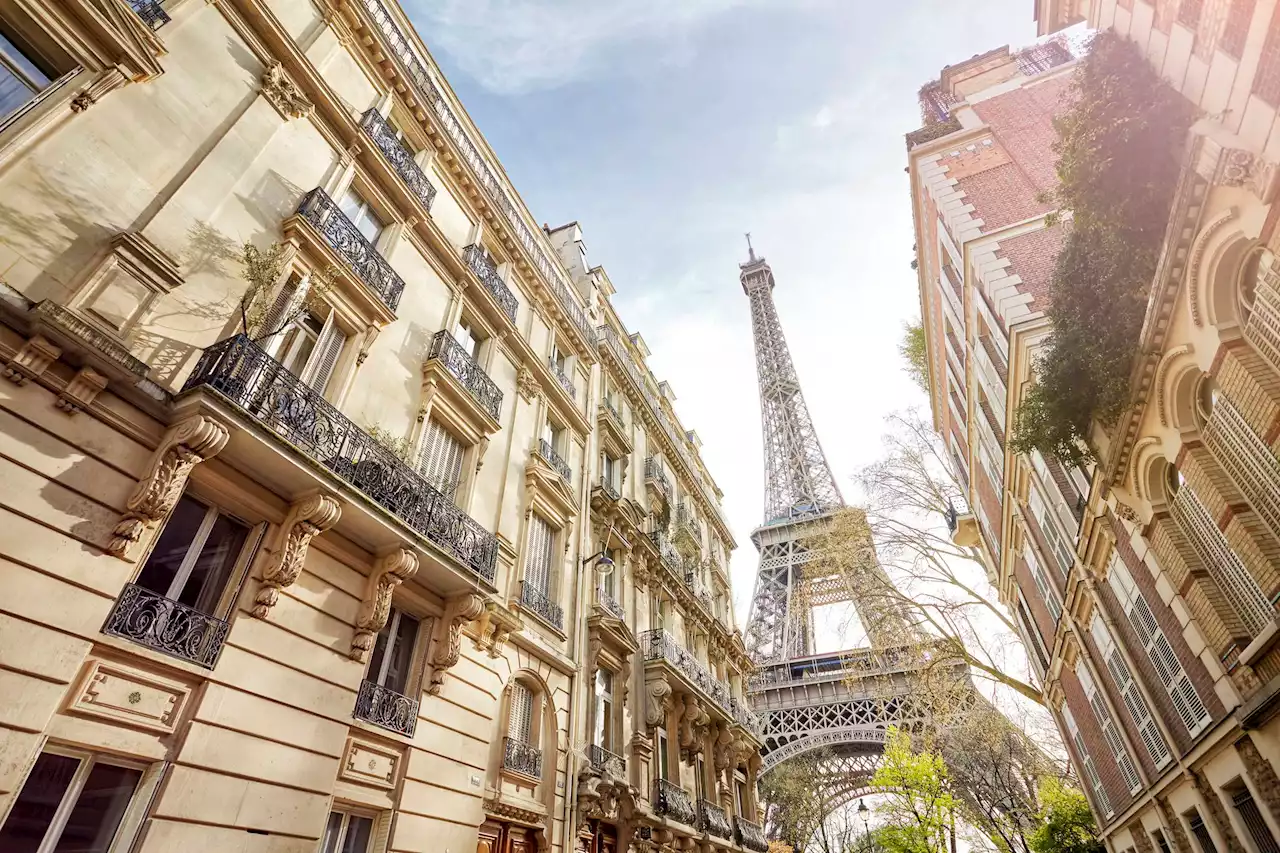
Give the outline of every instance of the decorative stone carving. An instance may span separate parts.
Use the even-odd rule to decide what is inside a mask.
[[[485,611],[477,621],[477,629],[474,643],[477,650],[486,651],[491,658],[499,657],[512,633],[517,633],[523,630],[524,625],[518,613],[496,601],[490,600],[485,603]]]
[[[1223,841],[1226,853],[1246,853],[1244,848],[1231,825],[1223,802],[1217,790],[1212,787],[1202,771],[1191,769],[1190,773],[1192,784],[1206,806],[1209,814],[1209,819]]]
[[[389,616],[394,589],[415,574],[418,568],[417,555],[408,549],[400,548],[383,555],[375,564],[368,580],[366,592],[356,619],[356,629],[349,654],[352,659],[365,662],[377,635],[385,626]]]
[[[665,677],[659,676],[646,681],[645,687],[645,722],[649,729],[664,725],[667,714],[671,706],[671,699],[672,689]]]
[[[80,90],[70,103],[71,110],[76,113],[84,112],[108,93],[124,85],[127,81],[125,75],[117,68],[111,68],[99,75],[84,88]]]
[[[732,729],[729,725],[722,723],[717,726],[717,734],[713,758],[715,768],[719,773],[736,766],[738,743],[734,737]]]
[[[226,444],[229,438],[228,428],[204,414],[196,414],[171,427],[154,453],[148,471],[128,500],[126,513],[114,529],[112,538],[106,548],[106,552],[125,560],[133,545],[140,540],[145,530],[169,514],[181,495],[191,471],[196,465],[216,455]]]
[[[679,742],[683,751],[690,759],[703,751],[704,746],[710,722],[710,716],[697,697],[690,695],[684,697],[684,710],[680,716],[679,729]]]
[[[432,695],[439,695],[442,688],[445,673],[458,662],[461,651],[461,639],[463,627],[481,615],[485,608],[485,601],[480,595],[470,593],[451,600],[446,608],[444,619],[444,635],[439,641],[430,660],[430,671],[429,684],[426,692]]]
[[[91,659],[69,703],[68,710],[75,713],[102,718],[114,723],[121,723],[166,734],[172,733],[190,690],[183,684],[115,662]]]
[[[1221,151],[1213,178],[1213,183],[1217,185],[1243,187],[1251,191],[1265,203],[1270,203],[1274,196],[1277,174],[1277,165],[1267,161],[1247,150],[1226,148]]]
[[[612,822],[629,821],[633,819],[639,792],[624,781],[606,772],[602,773],[589,765],[579,773],[577,800],[579,817],[584,822],[592,818],[608,820]]]
[[[1172,836],[1171,840],[1175,853],[1194,853],[1194,849],[1190,843],[1182,823],[1175,815],[1167,799],[1162,797],[1156,797],[1155,800],[1165,826],[1170,832]]]
[[[1115,505],[1114,511],[1117,517],[1133,524],[1140,524],[1140,519],[1136,511],[1127,504],[1117,501]]]
[[[55,406],[69,415],[73,415],[89,406],[102,390],[106,388],[108,381],[106,377],[88,367],[84,367],[76,373],[64,388],[55,402]]]
[[[1280,780],[1270,761],[1260,753],[1251,735],[1246,733],[1234,745],[1254,786],[1273,819],[1280,818]]]
[[[314,105],[303,93],[301,89],[291,80],[280,62],[271,62],[264,73],[261,82],[261,92],[268,101],[286,120],[306,118],[314,109]]]
[[[403,757],[399,751],[371,741],[349,737],[338,776],[349,781],[380,788],[390,789],[394,787],[396,775]]]
[[[264,572],[262,587],[258,591],[251,613],[256,617],[264,620],[278,600],[279,590],[293,584],[301,573],[311,539],[333,526],[340,518],[342,507],[332,495],[319,493],[292,504],[281,529],[282,540],[271,563]]]
[[[61,349],[42,336],[36,335],[29,339],[10,360],[3,369],[3,376],[15,384],[21,386],[29,380],[40,376],[61,355]]]
[[[517,375],[517,390],[520,396],[527,402],[535,402],[541,399],[543,395],[540,383],[532,371],[521,365]]]

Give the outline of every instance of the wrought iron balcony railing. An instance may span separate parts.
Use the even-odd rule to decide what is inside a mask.
[[[626,427],[619,409],[606,397],[601,404],[608,414],[617,422],[620,427]]]
[[[692,799],[687,791],[681,787],[664,779],[656,779],[654,786],[654,810],[657,815],[671,818],[692,827],[697,822],[697,813]]]
[[[468,130],[438,86],[436,80],[419,57],[415,47],[380,0],[358,0],[356,5],[364,10],[388,46],[387,55],[400,65],[409,84],[413,86],[422,102],[441,124],[445,134],[458,148],[463,162],[472,169],[481,188],[515,234],[516,239],[528,254],[563,310],[589,346],[595,347],[596,337],[585,312],[574,298],[565,274],[560,270],[544,237],[527,221],[523,206],[518,203],[472,139]]]
[[[696,828],[713,836],[727,840],[732,837],[732,830],[724,809],[710,801],[700,798],[697,803],[698,813],[698,823]]]
[[[363,116],[361,126],[387,158],[397,173],[429,212],[437,191],[422,169],[414,159],[412,151],[399,139],[384,117],[374,108],[370,108]]]
[[[755,853],[768,853],[769,843],[761,826],[739,816],[733,816],[735,842],[740,846]]]
[[[519,302],[498,273],[496,266],[491,258],[479,244],[471,244],[464,248],[463,253],[464,259],[486,289],[492,294],[512,323],[516,322]]]
[[[564,624],[564,618],[562,606],[552,601],[546,593],[527,581],[522,581],[521,588],[521,602],[525,610],[533,613],[545,622],[558,630],[563,630]]]
[[[710,698],[726,715],[753,733],[760,733],[760,719],[731,694],[730,687],[720,680],[688,650],[681,645],[669,634],[663,630],[654,629],[641,633],[640,640],[645,661],[664,661],[683,675],[686,679]]]
[[[206,349],[183,390],[204,386],[219,392],[254,419],[289,442],[393,514],[411,528],[455,556],[466,567],[488,583],[495,580],[498,540],[416,472],[258,347],[245,335],[233,336]]]
[[[538,448],[539,455],[567,482],[571,484],[572,478],[572,472],[568,464],[556,451],[548,441],[540,438]]]
[[[535,745],[508,736],[504,741],[504,751],[503,768],[513,771],[535,779],[540,779],[542,775],[542,752]]]
[[[562,388],[571,398],[576,400],[576,388],[572,380],[565,372],[564,368],[552,358],[548,356],[548,366]]]
[[[363,680],[358,693],[353,716],[388,730],[412,737],[416,727],[419,705],[419,701],[368,680]]]
[[[683,574],[682,561],[678,551],[662,531],[655,531],[649,534],[651,540],[659,552],[662,562],[666,568],[679,578]]]
[[[701,577],[694,571],[687,571],[685,574],[685,582],[695,597],[709,613],[716,615],[716,611],[713,597]]]
[[[619,602],[610,594],[602,588],[597,588],[597,602],[601,608],[611,615],[620,620],[625,621],[625,610]]]
[[[390,311],[395,312],[406,283],[369,241],[346,216],[322,188],[315,188],[303,197],[297,212],[318,230],[326,241],[365,285],[372,290]]]
[[[163,8],[158,0],[129,0],[131,6],[135,12],[143,21],[153,31],[170,22],[171,18]]]
[[[649,457],[645,459],[644,473],[645,479],[654,483],[664,496],[670,495],[670,485],[660,461],[657,457]]]
[[[700,543],[703,535],[702,526],[693,510],[688,504],[682,503],[677,508],[675,519],[675,526],[676,530],[690,536],[693,542]]]
[[[471,395],[496,421],[500,416],[503,395],[501,391],[469,353],[458,343],[448,331],[442,329],[433,336],[428,355],[428,360],[434,359],[440,361],[446,368],[467,390]]]
[[[624,779],[626,763],[623,757],[599,745],[591,744],[588,748],[588,758],[591,766],[596,770],[619,779]]]
[[[602,475],[598,484],[598,487],[609,500],[615,502],[621,499],[620,494],[613,484],[612,484],[607,476]]]
[[[124,638],[156,651],[211,669],[215,666],[229,629],[229,622],[201,612],[131,582],[123,588],[102,629],[103,633]]]

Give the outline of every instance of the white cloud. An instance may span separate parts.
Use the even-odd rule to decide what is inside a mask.
[[[640,43],[647,45],[646,63],[657,61],[666,63],[686,61],[690,54],[689,36],[719,16],[746,7],[786,1],[784,0],[545,0],[409,0],[411,17],[432,49],[442,49],[488,90],[503,94],[515,94],[552,88],[597,72],[606,67],[618,68],[619,48]]]

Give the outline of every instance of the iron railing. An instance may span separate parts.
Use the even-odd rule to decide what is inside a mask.
[[[626,762],[623,757],[599,745],[591,744],[588,748],[588,759],[592,768],[621,780],[625,777]]]
[[[595,346],[596,338],[585,311],[574,299],[571,286],[536,228],[526,221],[524,208],[503,184],[497,171],[480,151],[463,122],[458,116],[419,56],[416,48],[380,0],[360,0],[356,5],[361,6],[388,46],[387,55],[400,65],[408,82],[413,86],[425,107],[433,114],[450,140],[458,147],[462,161],[474,171],[478,184],[515,234],[516,240],[528,254],[558,303],[590,348]]]
[[[130,5],[134,11],[151,30],[157,30],[165,24],[169,23],[171,19],[158,0],[129,0]]]
[[[364,680],[361,685],[353,712],[354,717],[388,730],[412,737],[416,727],[419,705],[419,701],[368,680]]]
[[[685,503],[681,503],[677,508],[675,520],[675,526],[678,533],[682,530],[692,537],[693,541],[700,544],[702,539],[702,526],[692,508]]]
[[[616,420],[619,427],[625,428],[625,423],[619,410],[608,398],[605,398],[601,404],[605,411]]]
[[[442,329],[433,336],[428,354],[428,360],[434,359],[439,361],[495,420],[500,418],[503,395],[501,391],[470,354],[453,337],[449,331]]]
[[[769,849],[769,843],[765,836],[763,829],[760,825],[735,815],[733,819],[735,841],[740,846],[755,853],[766,853]]]
[[[674,575],[678,578],[682,575],[682,560],[677,550],[663,532],[655,531],[649,534],[650,539],[659,553],[663,565]]]
[[[702,579],[696,571],[685,571],[685,582],[695,597],[709,613],[716,615],[714,600],[711,593]]]
[[[696,828],[713,836],[724,839],[730,839],[732,835],[732,830],[724,809],[705,799],[699,799],[697,803],[698,815],[698,823]]]
[[[697,813],[692,799],[687,791],[681,787],[664,779],[656,779],[654,787],[654,810],[657,815],[668,817],[693,827],[697,820]]]
[[[557,363],[555,359],[549,356],[548,359],[548,366],[562,388],[571,398],[576,400],[576,388],[571,378],[566,374],[564,369],[561,364]]]
[[[312,225],[355,274],[382,302],[392,313],[396,310],[406,283],[369,241],[346,216],[322,188],[317,188],[304,195],[297,212]]]
[[[156,651],[211,669],[215,666],[229,629],[228,622],[197,610],[133,583],[127,583],[103,625],[103,633],[124,638]]]
[[[572,482],[572,472],[569,466],[546,439],[539,439],[538,454],[567,482]]]
[[[611,482],[607,476],[602,475],[598,484],[599,488],[609,500],[615,502],[621,499],[621,495]]]
[[[521,581],[521,602],[524,608],[558,630],[563,630],[564,618],[562,606],[551,600],[546,593],[527,581]]]
[[[413,153],[397,136],[389,124],[376,108],[370,108],[363,116],[361,126],[387,158],[393,168],[423,205],[429,212],[437,192],[418,163],[414,160]]]
[[[645,459],[644,474],[646,481],[652,481],[658,488],[665,497],[670,495],[670,485],[661,464],[660,460],[656,457],[649,457]]]
[[[500,276],[492,259],[479,244],[471,244],[464,248],[463,253],[464,260],[477,276],[483,285],[494,297],[513,324],[516,322],[519,302]]]
[[[540,780],[542,774],[542,752],[535,745],[507,736],[504,740],[504,749],[503,768]]]
[[[183,390],[204,386],[219,392],[264,426],[291,443],[432,542],[454,555],[462,564],[488,583],[494,582],[498,549],[497,538],[468,516],[421,475],[359,427],[263,351],[243,333],[206,348]]]
[[[663,661],[682,674],[688,681],[705,694],[728,716],[753,733],[760,732],[760,719],[743,704],[733,697],[729,687],[717,677],[688,650],[678,643],[670,634],[659,628],[641,633],[640,641],[645,661]]]
[[[622,606],[612,595],[602,588],[597,588],[597,602],[601,608],[611,615],[620,620],[625,621],[625,610]]]

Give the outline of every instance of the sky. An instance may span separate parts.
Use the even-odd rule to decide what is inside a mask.
[[[730,559],[737,621],[745,626],[757,563],[749,532],[763,520],[763,464],[759,407],[748,304],[737,279],[747,231],[776,274],[775,301],[820,439],[845,498],[854,502],[853,472],[878,458],[886,414],[928,402],[905,374],[897,350],[904,322],[919,315],[904,134],[921,125],[915,92],[947,65],[1004,44],[1023,46],[1035,38],[1031,0],[901,0],[892,4],[863,0],[402,0],[414,24],[536,219],[553,227],[573,219],[581,223],[591,265],[602,264],[617,289],[614,304],[631,332],[640,331],[651,350],[650,368],[676,392],[676,409],[686,428],[697,430],[708,469],[724,493],[723,509],[739,546]]]

